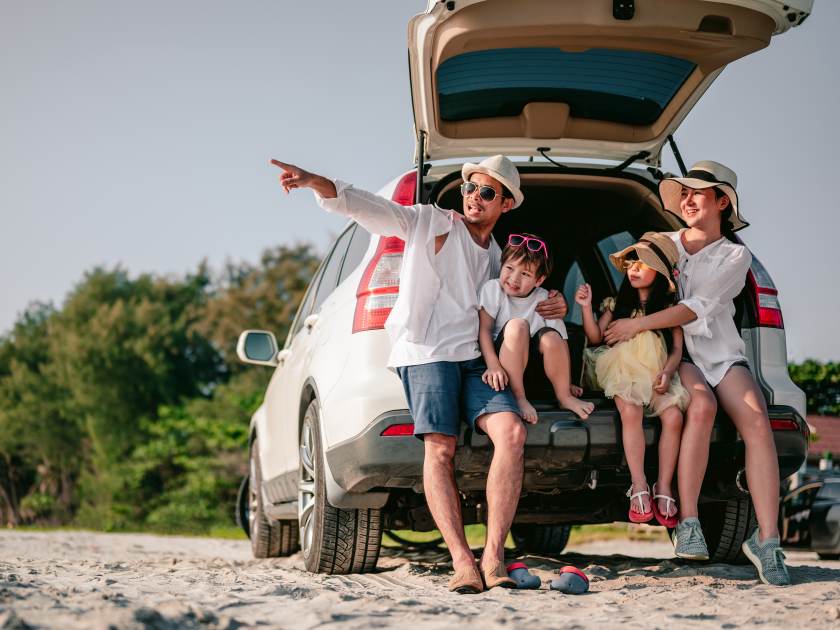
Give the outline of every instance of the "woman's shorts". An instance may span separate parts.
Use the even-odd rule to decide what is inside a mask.
[[[462,417],[471,428],[481,434],[485,433],[476,425],[476,420],[487,413],[511,412],[520,417],[520,411],[509,388],[497,392],[480,379],[487,368],[483,359],[479,358],[458,362],[435,362],[426,364],[398,367],[397,372],[401,379],[414,423],[414,435],[421,439],[425,433],[437,433],[453,436],[460,435],[460,424]]]

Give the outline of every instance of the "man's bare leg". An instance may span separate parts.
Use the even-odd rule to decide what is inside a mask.
[[[515,514],[522,488],[524,457],[524,447],[527,431],[519,416],[511,412],[499,412],[483,415],[477,421],[477,425],[488,435],[494,446],[494,454],[488,474],[486,489],[487,501],[487,539],[481,561],[482,569],[492,570],[496,564],[504,563],[504,545]]]
[[[456,446],[456,437],[437,433],[424,434],[424,447],[425,451],[423,475],[425,497],[432,516],[451,554],[455,571],[470,566],[474,566],[475,558],[467,543],[464,531],[460,499],[454,477],[454,457]]]

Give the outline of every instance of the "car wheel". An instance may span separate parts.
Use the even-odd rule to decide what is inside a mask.
[[[546,555],[560,555],[568,542],[571,531],[571,525],[514,524],[510,529],[515,543],[523,552]]]
[[[382,535],[380,509],[338,509],[329,504],[326,498],[323,457],[317,401],[313,400],[306,410],[300,435],[300,464],[298,506],[299,514],[300,538],[306,569],[311,572],[334,574],[361,573],[373,570],[378,560]]]
[[[259,558],[286,556],[296,552],[298,548],[298,531],[297,522],[291,520],[273,521],[267,517],[264,510],[262,493],[259,491],[262,485],[261,470],[259,460],[258,437],[251,443],[250,454],[250,471],[248,487],[248,516],[247,521],[253,556]]]
[[[710,561],[737,564],[745,564],[749,561],[744,555],[741,549],[742,543],[748,539],[757,524],[750,497],[743,497],[726,501],[705,503],[699,505],[699,518],[709,551]]]

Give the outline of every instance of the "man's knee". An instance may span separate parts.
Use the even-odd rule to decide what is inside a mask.
[[[493,443],[496,450],[505,450],[522,451],[524,447],[527,435],[527,430],[518,416],[512,413],[507,412],[503,414],[495,414],[495,419],[491,416],[486,423],[488,435]]]
[[[424,440],[425,462],[440,465],[451,465],[455,454],[457,439],[453,436],[436,433],[424,434]]]

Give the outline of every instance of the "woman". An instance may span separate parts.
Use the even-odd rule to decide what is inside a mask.
[[[680,520],[674,535],[676,556],[705,561],[709,556],[698,518],[698,499],[707,464],[711,433],[718,404],[728,414],[745,443],[747,479],[759,527],[741,548],[756,567],[762,582],[777,585],[790,584],[790,579],[779,543],[778,527],[779,474],[777,456],[764,398],[749,368],[745,354],[745,345],[733,320],[735,310],[733,299],[742,291],[752,258],[747,248],[732,241],[732,234],[747,225],[738,211],[735,173],[717,162],[705,161],[695,164],[685,178],[668,178],[662,181],[659,188],[664,207],[684,220],[688,228],[669,234],[677,246],[680,256],[676,271],[680,294],[680,303],[665,310],[640,318],[619,320],[612,323],[605,335],[606,343],[613,344],[631,338],[640,331],[682,326],[687,353],[679,369],[680,379],[691,395],[681,443],[677,477],[680,501]]]

